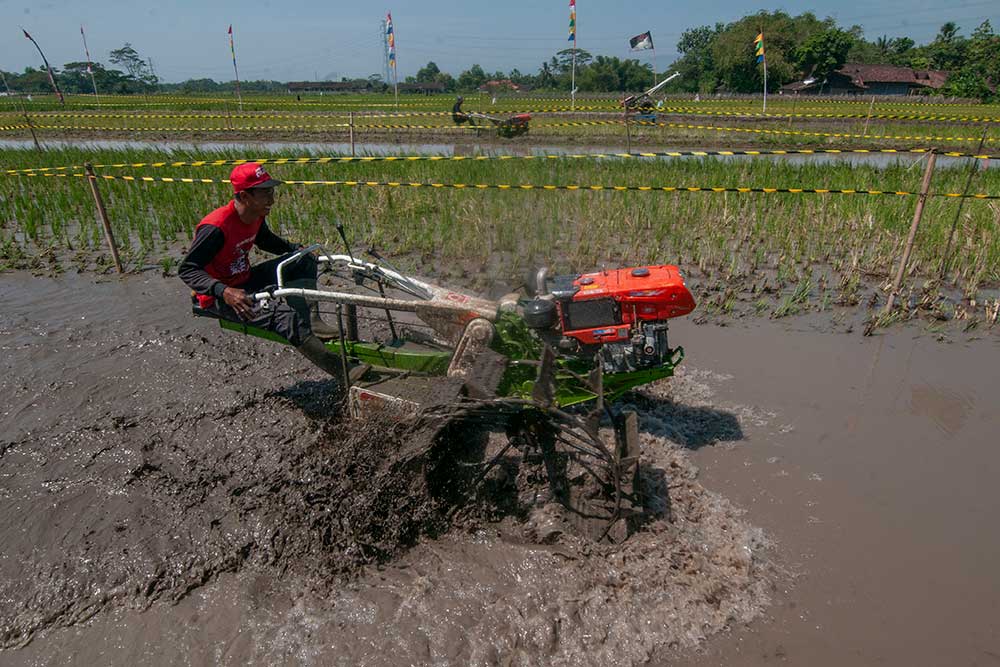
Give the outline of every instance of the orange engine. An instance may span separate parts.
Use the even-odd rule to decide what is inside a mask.
[[[600,355],[606,372],[625,372],[659,365],[670,358],[671,351],[667,342],[667,320],[690,313],[695,307],[695,302],[677,267],[671,264],[609,270],[573,276],[559,276],[547,280],[543,272],[539,276],[539,296],[524,305],[525,322],[548,342],[556,346],[564,353],[586,356]]]

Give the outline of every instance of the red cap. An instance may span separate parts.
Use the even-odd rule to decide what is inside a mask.
[[[251,188],[261,187],[264,188],[278,186],[283,182],[272,178],[261,164],[252,162],[236,166],[231,172],[230,179],[235,194]]]

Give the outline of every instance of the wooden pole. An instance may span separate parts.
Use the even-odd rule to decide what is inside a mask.
[[[350,134],[351,156],[355,158],[355,146],[354,123],[354,113],[352,110],[349,114],[349,130]]]
[[[623,92],[623,120],[625,125],[627,142],[627,153],[631,153],[631,143],[630,130],[628,108],[624,102],[626,95],[624,90]]]
[[[917,231],[928,195],[931,180],[936,160],[936,153],[931,149],[925,170],[917,204],[911,226],[897,273],[884,310],[883,314],[889,313],[892,309],[903,278],[914,243]]]
[[[953,240],[965,201],[965,197],[959,198],[959,204],[949,234],[945,249],[939,269],[939,279],[944,280],[948,267],[950,253]],[[968,194],[973,179],[977,170],[979,158],[971,158],[970,167],[966,184],[962,195]],[[989,130],[987,123],[977,149],[976,154],[981,155]]]
[[[871,101],[864,129],[863,137],[866,137],[868,131],[870,119],[873,111],[873,107],[875,99],[875,97],[873,94]]]
[[[26,106],[23,99],[19,99],[23,115],[28,126],[30,132],[32,136],[35,147],[38,152],[42,152],[42,148],[39,143],[32,123],[28,115]]]
[[[101,219],[104,232],[117,272],[120,274],[124,273],[111,226],[102,197],[97,186],[97,178],[94,172],[92,163],[85,163],[85,168],[94,198],[98,213]]]

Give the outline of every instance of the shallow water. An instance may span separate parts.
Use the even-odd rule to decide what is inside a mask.
[[[4,620],[37,627],[30,645],[0,652],[0,662],[13,665],[72,664],[683,664],[990,664],[1000,656],[1000,534],[993,528],[1000,501],[996,363],[1000,340],[994,330],[944,343],[908,328],[872,336],[813,331],[807,319],[709,326],[678,320],[671,337],[688,351],[681,376],[637,398],[646,460],[669,472],[677,516],[685,519],[633,537],[624,550],[603,553],[571,540],[542,545],[511,520],[423,539],[398,558],[346,580],[317,578],[317,565],[337,564],[337,542],[289,534],[278,548],[272,509],[283,506],[323,525],[322,516],[284,490],[306,467],[289,467],[284,451],[307,455],[323,443],[321,377],[280,345],[224,335],[210,322],[189,318],[179,282],[152,277],[39,279],[7,274],[0,281],[0,389],[6,398],[0,416],[1,606]],[[248,539],[254,544],[242,561],[231,561]],[[306,489],[323,479],[302,478]]]
[[[524,517],[502,511],[505,472],[489,483],[497,488],[494,521],[469,517],[445,530],[422,477],[394,460],[395,432],[328,419],[333,410],[327,384],[287,347],[223,332],[211,321],[190,318],[184,289],[178,280],[136,275],[122,280],[72,276],[54,280],[7,274],[0,283],[3,412],[0,469],[0,634],[3,664],[372,664],[516,664],[631,665],[696,645],[728,625],[750,622],[768,604],[776,575],[765,536],[740,517],[737,507],[699,485],[684,448],[744,439],[739,408],[719,410],[700,398],[711,394],[697,372],[641,400],[644,479],[657,503],[654,520],[618,548],[575,537],[546,504]],[[671,398],[670,390],[690,396],[683,404]]]
[[[41,143],[50,148],[75,148],[101,150],[125,150],[204,151],[211,152],[241,150],[246,151],[265,151],[289,156],[303,153],[344,156],[352,154],[350,143],[284,142],[223,142],[45,139]],[[359,156],[412,155],[557,155],[603,153],[609,154],[624,152],[625,146],[552,146],[520,144],[501,146],[493,144],[478,148],[475,143],[455,144],[433,143],[359,143],[355,147],[355,154]],[[756,160],[778,161],[793,164],[838,164],[865,165],[884,168],[896,165],[913,166],[927,158],[924,154],[847,153],[833,154],[750,156],[716,156],[709,158],[729,161]],[[0,139],[0,150],[34,150],[33,142],[26,140]],[[699,148],[644,145],[634,151],[703,150]],[[957,158],[938,155],[937,162],[942,167],[968,163],[969,158]],[[668,159],[701,160],[707,158],[695,156],[685,156]]]

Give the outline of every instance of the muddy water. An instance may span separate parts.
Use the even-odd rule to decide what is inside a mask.
[[[622,546],[599,545],[574,533],[535,483],[526,461],[509,473],[507,461],[462,512],[447,515],[448,485],[464,473],[445,456],[435,469],[410,452],[412,439],[395,425],[338,420],[328,384],[286,347],[228,334],[186,312],[184,290],[177,280],[138,276],[96,284],[88,277],[46,281],[6,274],[0,283],[3,411],[0,465],[0,661],[4,664],[339,664],[641,664],[662,653],[691,648],[729,625],[751,622],[768,605],[778,576],[766,538],[728,501],[701,486],[684,448],[742,439],[741,412],[712,406],[704,379],[695,373],[642,399],[643,482],[651,497],[649,521]],[[672,399],[671,391],[688,396],[684,403]]]
[[[139,277],[99,284],[85,277],[54,281],[7,274],[0,281],[0,394],[0,640],[0,664],[75,664],[691,664],[989,664],[999,655],[1000,535],[992,527],[1000,504],[996,365],[998,338],[943,344],[905,330],[874,338],[785,329],[769,323],[719,328],[678,322],[672,336],[689,350],[682,375],[637,397],[647,482],[667,487],[660,517],[618,549],[602,548],[553,529],[546,511],[445,525],[420,481],[381,466],[399,445],[392,430],[358,429],[330,417],[332,400],[321,377],[280,345],[224,335],[210,323],[189,318],[178,281]]]
[[[694,455],[706,486],[722,490],[774,539],[796,579],[781,601],[768,611],[769,619],[729,635],[678,664],[772,664],[781,657],[789,664],[828,665],[1000,665],[1000,534],[996,515],[1000,509],[1000,376],[997,372],[1000,343],[996,331],[977,341],[938,342],[909,330],[867,339],[847,335],[778,332],[767,326],[731,329],[700,328],[691,333],[691,364],[726,373],[718,398],[753,402],[775,412],[777,429],[751,430],[747,443],[698,450]]]

